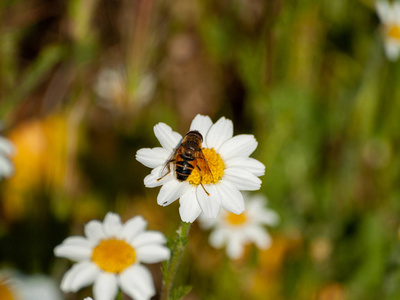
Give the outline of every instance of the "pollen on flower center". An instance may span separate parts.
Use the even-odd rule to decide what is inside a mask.
[[[229,224],[237,226],[237,225],[241,225],[247,221],[247,217],[246,217],[245,213],[242,213],[238,215],[233,213],[229,213],[226,217],[226,219]]]
[[[205,184],[214,184],[218,182],[222,177],[224,173],[225,166],[223,161],[219,154],[213,149],[204,148],[202,151],[205,159],[197,159],[197,164],[198,168],[194,168],[191,174],[187,179],[191,184],[195,185],[199,185],[200,183]]]
[[[120,273],[126,268],[132,265],[136,260],[136,255],[135,251],[132,246],[124,241],[113,238],[111,239],[103,240],[93,249],[92,256],[92,261],[98,265],[101,269],[107,272],[114,273]]]
[[[388,28],[388,36],[397,40],[400,40],[400,26],[398,25],[393,25]]]

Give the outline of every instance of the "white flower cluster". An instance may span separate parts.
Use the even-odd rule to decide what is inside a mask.
[[[227,246],[227,255],[233,259],[242,256],[244,245],[253,242],[261,249],[267,248],[272,241],[264,226],[277,224],[279,218],[274,212],[265,208],[266,198],[262,196],[255,196],[247,201],[247,209],[245,213],[245,201],[241,191],[252,191],[260,189],[261,181],[258,177],[264,174],[265,166],[259,161],[249,157],[257,147],[257,142],[253,135],[243,135],[233,136],[233,122],[223,117],[214,124],[208,116],[197,115],[190,126],[190,130],[196,141],[191,140],[188,154],[179,152],[186,138],[175,132],[167,124],[159,123],[154,128],[154,132],[162,147],[141,149],[137,152],[136,159],[154,170],[144,179],[145,187],[162,186],[157,198],[158,204],[165,206],[180,198],[180,216],[184,222],[192,222],[203,213],[200,219],[204,228],[213,228],[209,242],[215,247]],[[122,224],[120,216],[113,213],[107,213],[103,223],[97,220],[91,221],[85,226],[85,237],[75,236],[69,237],[54,250],[56,256],[64,257],[77,262],[64,276],[61,283],[61,289],[65,292],[75,292],[84,287],[93,284],[93,295],[95,300],[111,300],[115,298],[119,288],[133,299],[149,299],[156,294],[151,274],[141,263],[155,263],[170,259],[170,250],[165,246],[166,240],[162,233],[154,231],[145,231],[147,223],[142,217],[137,216]],[[178,173],[178,164],[182,167]]]

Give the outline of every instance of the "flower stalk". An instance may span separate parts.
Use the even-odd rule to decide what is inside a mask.
[[[171,294],[174,281],[176,274],[185,246],[188,241],[188,236],[191,224],[186,222],[181,221],[180,227],[177,232],[177,235],[174,241],[173,246],[171,257],[166,266],[164,273],[163,280],[163,284],[161,296],[160,300],[166,300],[170,299]]]

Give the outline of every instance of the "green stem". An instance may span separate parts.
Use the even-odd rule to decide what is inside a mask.
[[[172,254],[165,271],[164,275],[163,286],[160,300],[168,300],[170,297],[176,272],[178,268],[183,251],[186,245],[191,223],[181,222],[180,226],[177,232],[177,236],[172,250]]]

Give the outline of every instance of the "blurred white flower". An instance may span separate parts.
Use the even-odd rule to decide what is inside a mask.
[[[13,155],[13,154],[15,150],[13,144],[9,140],[5,138],[0,136],[0,179],[2,179],[5,177],[9,177],[13,175],[14,171],[14,167],[11,161],[10,160],[10,156]]]
[[[65,239],[62,244],[56,247],[54,251],[56,256],[64,257],[77,262],[64,276],[61,283],[61,289],[65,292],[75,292],[84,287],[93,284],[93,294],[95,300],[110,300],[116,298],[119,286],[122,291],[134,299],[149,299],[156,293],[151,272],[140,263],[155,263],[170,259],[170,250],[164,246],[166,239],[162,233],[155,231],[144,231],[148,224],[141,216],[137,216],[122,224],[120,216],[114,213],[107,213],[103,222],[92,220],[85,227],[85,233],[86,237],[74,236]]]
[[[62,296],[60,291],[54,279],[43,275],[33,275],[29,276],[20,274],[14,271],[5,271],[0,276],[0,300],[11,300],[61,300]]]
[[[202,229],[212,229],[209,238],[209,242],[213,247],[218,248],[225,246],[227,255],[232,259],[240,258],[243,254],[244,250],[244,245],[254,243],[260,249],[266,249],[271,246],[272,240],[264,225],[276,225],[279,221],[279,217],[276,212],[265,207],[267,203],[267,199],[262,193],[247,197],[245,193],[246,201],[246,211],[239,215],[234,214],[226,211],[221,211],[220,216],[215,219],[209,219],[201,215],[199,219]]]
[[[154,76],[151,74],[144,75],[131,84],[134,86],[130,86],[126,72],[121,68],[105,68],[100,71],[94,86],[94,90],[99,97],[99,104],[105,108],[122,112],[133,108],[142,106],[150,101],[154,93],[156,82]]]
[[[389,60],[394,61],[398,59],[400,52],[400,1],[395,1],[391,4],[385,0],[380,0],[376,2],[376,7],[377,13],[383,26],[382,30],[383,34],[384,42],[384,46],[386,55]]]
[[[257,147],[257,142],[253,135],[238,135],[233,138],[233,124],[231,120],[222,117],[214,125],[209,116],[197,115],[191,123],[190,131],[197,131],[203,136],[202,149],[204,158],[208,165],[209,170],[201,164],[201,171],[195,168],[185,181],[178,180],[173,166],[169,174],[160,179],[164,165],[171,155],[180,144],[182,137],[179,133],[175,132],[166,124],[160,123],[154,127],[154,132],[162,147],[140,149],[136,155],[136,159],[144,165],[153,169],[144,181],[146,187],[153,187],[162,186],[158,195],[157,201],[159,205],[166,206],[180,198],[180,206],[179,210],[182,221],[187,222],[192,222],[203,212],[209,218],[215,218],[218,214],[221,206],[227,210],[240,215],[244,210],[244,202],[241,190],[255,191],[261,187],[261,180],[257,177],[264,175],[265,167],[261,162],[249,157]],[[197,164],[204,163],[197,159]]]

